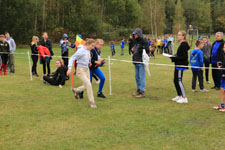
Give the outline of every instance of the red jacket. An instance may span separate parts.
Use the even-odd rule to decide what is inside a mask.
[[[49,56],[50,56],[50,52],[48,48],[40,45],[40,47],[39,45],[37,49],[39,53],[39,58],[42,58],[40,57],[45,58],[47,54]]]

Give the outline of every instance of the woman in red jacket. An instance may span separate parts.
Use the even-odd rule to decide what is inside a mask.
[[[49,76],[50,74],[50,56],[51,58],[50,52],[48,48],[40,45],[40,47],[39,45],[37,49],[39,53],[40,63],[41,64],[43,64],[43,76],[45,76]],[[48,74],[46,75],[46,74],[46,66],[47,64]]]

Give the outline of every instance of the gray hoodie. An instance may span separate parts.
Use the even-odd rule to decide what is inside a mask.
[[[212,45],[211,46],[210,42],[207,42],[203,48],[202,51],[203,51],[204,61],[209,60],[210,60],[210,57]]]
[[[147,54],[150,52],[149,47],[147,42],[148,41],[144,39],[143,36],[142,29],[138,28],[136,28],[133,33],[133,35],[136,34],[138,34],[138,38],[136,39],[134,39],[134,48],[133,57],[133,61],[138,62],[143,62],[142,57],[143,49],[145,49]]]
[[[77,63],[78,67],[89,68],[90,58],[90,50],[88,50],[85,46],[81,45],[83,46],[79,46],[77,49],[77,51],[69,60],[69,62],[68,69],[70,69],[71,71],[74,61],[77,60]]]
[[[6,41],[9,43],[10,47],[10,52],[13,53],[14,53],[16,49],[16,45],[14,40],[11,36],[10,38],[6,38]]]

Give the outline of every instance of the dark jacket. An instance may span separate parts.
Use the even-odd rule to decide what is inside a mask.
[[[221,42],[221,43],[217,51],[217,64],[220,63],[222,63],[224,58],[224,50],[223,52],[224,42],[225,44],[224,40],[219,41]],[[213,52],[213,48],[215,44],[217,41],[215,41],[212,46],[210,58],[210,59],[212,63]]]
[[[97,47],[96,49],[96,47],[90,51],[91,59],[92,66],[90,68],[91,70],[95,70],[97,67],[94,66],[96,65],[95,61],[101,61],[97,59],[99,58]]]
[[[133,48],[134,44],[134,40],[129,38],[129,50],[131,50]]]
[[[51,40],[48,39],[46,42],[42,39],[40,42],[40,45],[47,47],[49,50],[52,57],[54,54],[52,50],[52,44]]]
[[[38,54],[37,45],[35,44],[31,45],[30,44],[32,54],[37,54]],[[36,55],[32,55],[34,56]]]
[[[66,71],[67,71],[66,67],[60,67],[56,70],[57,71],[53,73],[53,78],[57,83],[57,84],[61,85],[65,85],[66,75]]]
[[[223,71],[222,69],[222,74],[221,79],[224,80],[225,80],[225,56],[222,63],[222,67]]]
[[[134,65],[135,63],[136,62],[143,62],[142,57],[143,49],[145,49],[147,54],[149,54],[150,51],[149,48],[147,40],[143,38],[143,36],[142,29],[138,28],[137,27],[133,33],[134,34],[138,34],[139,37],[136,39],[134,39],[134,45],[133,49],[134,47],[133,57]]]
[[[10,48],[9,43],[5,41],[6,42],[1,42],[0,40],[0,52],[8,53],[10,52]],[[1,56],[1,53],[0,54]]]
[[[185,41],[183,42],[182,42],[178,48],[177,53],[172,57],[171,58],[173,63],[174,61],[176,66],[177,65],[188,66],[189,62],[188,61],[188,51],[190,48],[189,44]]]

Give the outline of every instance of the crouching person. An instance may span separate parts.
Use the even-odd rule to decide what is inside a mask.
[[[63,60],[57,60],[56,63],[57,70],[50,76],[43,76],[43,82],[45,83],[49,83],[51,85],[59,86],[59,88],[60,88],[64,87],[62,86],[65,85],[66,75],[67,68],[63,66],[65,65],[64,64]]]
[[[0,55],[2,60],[2,64],[0,70],[0,75],[2,75],[2,68],[4,71],[4,75],[8,75],[7,73],[8,61],[10,49],[8,42],[5,41],[5,37],[2,33],[0,36]]]
[[[75,99],[78,99],[79,97],[80,92],[84,91],[86,88],[87,92],[88,98],[91,103],[91,108],[97,108],[96,104],[95,104],[92,87],[90,80],[90,75],[89,66],[91,65],[90,60],[91,59],[90,55],[90,51],[94,48],[95,44],[95,40],[91,39],[88,39],[85,45],[80,46],[77,48],[77,52],[70,58],[68,68],[67,75],[70,76],[74,61],[77,61],[77,71],[76,73],[79,79],[82,81],[83,85],[77,88],[73,88],[72,90],[74,93]]]

